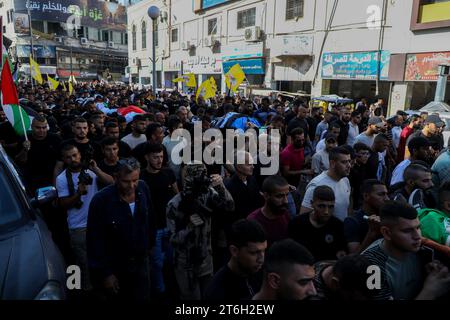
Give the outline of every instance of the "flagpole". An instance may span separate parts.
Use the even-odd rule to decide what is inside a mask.
[[[29,22],[30,36],[30,47],[31,49],[30,56],[33,60],[34,58],[34,48],[33,43],[32,24],[31,17],[30,4],[30,0],[28,0],[27,3],[27,10]],[[31,86],[33,90],[34,88],[34,80],[32,76],[31,63],[31,59],[30,62],[30,70]]]
[[[26,141],[28,141],[27,131],[26,130],[23,118],[22,110],[23,112],[24,110],[20,105],[18,106],[21,120],[22,126],[23,128]]]

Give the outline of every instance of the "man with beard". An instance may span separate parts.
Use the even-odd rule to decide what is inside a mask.
[[[348,135],[347,139],[346,144],[352,146],[355,144],[355,140],[356,138],[359,134],[359,125],[362,119],[362,114],[357,111],[353,111],[351,114],[351,119],[349,123]]]
[[[289,237],[294,240],[303,245],[312,253],[316,260],[333,260],[338,259],[346,254],[346,247],[343,224],[340,220],[333,216],[335,201],[335,196],[333,190],[327,186],[319,186],[314,189],[312,204],[313,211],[298,216],[289,222]]]
[[[352,195],[353,209],[359,209],[361,205],[361,199],[360,188],[354,186],[362,186],[363,181],[367,179],[367,162],[369,158],[371,153],[371,149],[366,145],[362,143],[357,143],[353,146],[356,158],[351,168],[349,178],[350,184],[353,188],[352,189]]]
[[[407,140],[407,145],[411,139],[415,137],[420,136],[425,138],[429,141],[431,146],[436,149],[440,151],[443,147],[440,134],[440,129],[444,127],[446,123],[437,115],[433,114],[428,116],[424,122],[424,126],[422,130],[414,132]],[[410,151],[406,150],[405,154],[405,158],[408,156]]]
[[[348,177],[351,167],[351,158],[350,151],[342,147],[336,147],[330,151],[329,157],[330,167],[328,171],[325,171],[318,176],[311,180],[307,187],[300,211],[300,214],[313,211],[312,202],[314,189],[319,186],[325,185],[329,186],[333,189],[336,201],[335,206],[334,215],[342,221],[344,220],[351,211],[351,206],[350,197],[351,189]]]
[[[265,201],[265,203],[263,207],[251,213],[247,218],[249,220],[257,220],[264,229],[266,233],[269,247],[276,241],[284,239],[288,237],[288,226],[290,218],[288,204],[288,200],[290,188],[288,182],[282,176],[268,176],[263,183],[262,190]]]
[[[371,265],[378,266],[381,276],[380,289],[373,289],[373,299],[378,300],[434,300],[447,293],[450,287],[450,276],[448,269],[429,255],[428,250],[424,250],[421,244],[421,238],[420,223],[415,209],[408,204],[388,201],[380,210],[380,231],[383,237],[371,244],[369,248],[362,253],[369,261]]]
[[[146,118],[142,115],[136,115],[133,119],[132,126],[131,124],[132,129],[132,133],[129,134],[121,139],[124,142],[128,144],[131,150],[132,150],[138,145],[147,141],[147,138],[145,134],[147,123]]]
[[[56,179],[56,186],[58,193],[58,200],[59,204],[62,208],[67,210],[67,221],[69,230],[71,246],[77,263],[80,267],[82,276],[82,290],[91,290],[91,286],[88,274],[86,242],[87,223],[89,206],[92,199],[97,191],[97,176],[92,170],[83,170],[81,162],[81,155],[76,146],[66,144],[62,150],[62,155],[64,163],[67,167]]]
[[[143,181],[139,181],[140,167],[137,160],[130,158],[120,161],[115,178],[115,184],[107,187],[96,194],[92,200],[89,209],[87,235],[87,249],[89,266],[94,286],[103,291],[110,300],[144,300],[148,301],[150,296],[149,254],[154,242],[154,233],[152,204],[148,187]]]
[[[76,147],[79,151],[81,155],[81,161],[85,166],[93,159],[95,155],[101,155],[100,147],[88,138],[88,133],[89,129],[87,120],[81,117],[74,119],[72,126],[72,130],[74,138],[66,140],[62,142],[62,148],[66,145],[72,145]],[[58,175],[63,171],[64,165],[62,160],[56,162],[54,173],[55,180]]]
[[[212,301],[238,301],[251,299],[260,288],[261,284],[260,271],[263,265],[265,252],[267,245],[266,235],[262,227],[255,221],[243,220],[239,220],[232,225],[228,240],[229,250],[231,257],[228,263],[219,270],[215,275],[205,294],[205,299]]]
[[[328,134],[325,139],[326,147],[325,149],[320,151],[316,152],[312,158],[312,170],[314,171],[314,175],[316,175],[316,176],[329,169],[329,153],[333,148],[337,147],[336,137],[332,134]]]
[[[338,146],[346,144],[349,132],[349,123],[351,119],[351,111],[349,106],[346,106],[341,109],[340,114],[340,118],[334,122],[339,125],[340,129],[340,132],[338,137],[337,138]]]
[[[305,163],[304,147],[305,141],[305,137],[303,129],[297,128],[290,132],[291,142],[280,154],[280,162],[282,175],[286,178],[291,185],[298,186],[299,184],[301,174],[309,174],[311,170],[303,170]]]
[[[170,250],[169,237],[170,236],[166,221],[166,207],[169,201],[179,192],[176,181],[176,177],[171,169],[163,167],[163,146],[160,144],[146,144],[145,157],[147,165],[145,169],[141,171],[140,177],[148,186],[152,199],[156,199],[154,205],[156,232],[156,240],[155,247],[152,253],[151,259],[152,273],[152,286],[155,290],[157,294],[164,294],[166,290],[163,274],[163,268],[166,263],[171,260],[172,251]]]
[[[119,125],[115,122],[107,122],[105,126],[105,137],[110,137],[118,140],[119,153],[118,154],[120,158],[126,158],[130,157],[131,153],[131,150],[128,144],[120,140],[120,132]]]
[[[426,138],[422,137],[415,137],[408,141],[408,148],[411,154],[409,158],[404,160],[398,164],[393,172],[390,184],[392,186],[398,183],[403,182],[403,174],[406,168],[414,161],[418,161],[429,162],[430,160],[430,147],[431,147],[430,143]]]
[[[344,231],[347,243],[348,252],[351,254],[359,253],[365,249],[374,241],[381,237],[379,230],[379,212],[382,205],[389,200],[387,187],[382,183],[375,179],[366,179],[361,186],[362,204],[361,209],[357,211],[351,216],[347,217],[344,221]]]
[[[432,208],[436,207],[431,191],[433,187],[432,177],[430,168],[424,163],[418,162],[412,162],[405,170],[403,176],[404,182],[404,186],[393,193],[391,199],[397,201],[408,203],[414,207],[417,210],[425,208]]]
[[[261,289],[253,298],[253,300],[304,300],[314,296],[317,294],[313,281],[315,276],[314,263],[314,259],[310,252],[304,247],[291,239],[288,239],[275,243],[268,251],[265,258],[264,267],[263,283]]]
[[[368,121],[368,126],[366,130],[360,134],[355,138],[355,144],[358,143],[363,143],[370,147],[372,147],[375,137],[385,125],[383,121],[380,117],[371,117]]]

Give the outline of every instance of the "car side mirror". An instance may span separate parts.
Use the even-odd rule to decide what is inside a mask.
[[[52,186],[48,186],[50,187],[39,188],[36,192],[36,196],[32,199],[31,204],[34,208],[37,208],[56,199],[58,195],[56,188]]]

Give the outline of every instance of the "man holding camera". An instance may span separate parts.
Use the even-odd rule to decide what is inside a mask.
[[[73,145],[67,144],[62,149],[62,156],[64,164],[67,168],[60,174],[56,177],[56,186],[59,197],[59,204],[63,209],[67,210],[67,221],[69,229],[71,247],[77,263],[81,270],[82,278],[82,289],[87,291],[91,289],[88,273],[87,263],[86,242],[86,229],[89,206],[92,199],[97,191],[97,175],[91,170],[85,168],[81,159],[81,154],[77,147]],[[92,161],[90,168],[102,174],[94,162]]]
[[[200,300],[213,275],[213,268],[211,238],[211,219],[221,219],[219,214],[234,211],[234,202],[232,196],[226,189],[220,175],[212,175],[208,177],[206,168],[203,163],[187,164],[183,190],[168,203],[167,210],[167,225],[172,234],[170,239],[174,249],[174,256],[175,272],[180,292],[181,300]]]

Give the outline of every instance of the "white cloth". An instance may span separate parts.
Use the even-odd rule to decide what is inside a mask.
[[[359,135],[359,128],[357,124],[354,124],[350,121],[349,123],[348,136],[346,144],[352,146],[354,145],[356,137]]]
[[[333,180],[328,174],[328,171],[324,171],[323,173],[311,180],[307,186],[302,205],[304,207],[312,209],[312,205],[313,193],[316,187],[326,185],[333,189],[335,196],[335,203],[334,216],[343,221],[348,215],[348,211],[350,204],[350,199],[351,189],[349,179],[346,177],[338,181]]]
[[[392,135],[392,140],[395,148],[397,149],[399,145],[401,136],[402,128],[398,126],[396,126],[391,129]]]
[[[316,152],[318,152],[322,151],[326,149],[325,139],[323,139],[319,141],[316,146]]]
[[[397,183],[402,182],[404,181],[403,176],[403,174],[407,166],[408,167],[409,166],[411,162],[410,159],[405,159],[396,166],[393,172],[390,184],[391,186]]]
[[[105,106],[104,103],[97,103],[96,106],[97,109],[107,115],[109,115],[115,112],[117,112],[117,110],[115,109],[111,109]]]
[[[129,145],[131,149],[133,149],[138,145],[147,141],[146,135],[142,134],[138,137],[134,137],[132,133],[131,133],[129,134],[121,139],[121,140]]]
[[[372,147],[375,137],[375,135],[371,137],[367,136],[365,132],[364,132],[360,134],[355,138],[354,144],[359,143],[363,143],[369,147],[370,148]]]
[[[81,196],[81,200],[83,204],[80,209],[75,208],[71,208],[67,210],[67,220],[69,229],[84,228],[87,226],[87,222],[89,207],[91,201],[95,194],[98,190],[97,185],[97,178],[94,172],[87,170],[87,173],[92,177],[93,181],[92,185],[87,186],[87,194]],[[57,176],[56,181],[56,186],[59,198],[67,197],[71,195],[70,194],[66,174],[66,169],[61,174]],[[79,173],[72,173],[72,177],[75,193],[78,189],[78,181]]]
[[[329,154],[326,150],[322,150],[320,151],[315,153],[313,157],[312,158],[312,164],[311,166],[315,174],[318,175],[325,171],[329,169]]]

